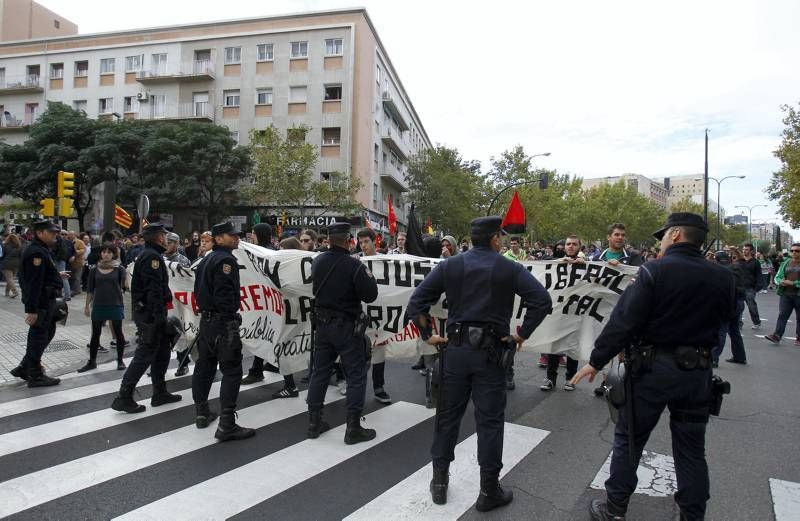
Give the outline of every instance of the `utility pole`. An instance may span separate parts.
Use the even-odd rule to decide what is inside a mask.
[[[704,210],[704,220],[707,226],[708,222],[708,184],[709,179],[708,160],[708,129],[705,129],[705,149],[704,172],[704,205],[703,203]],[[718,211],[719,214],[719,208]]]

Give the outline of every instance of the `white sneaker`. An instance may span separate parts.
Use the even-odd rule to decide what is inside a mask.
[[[569,381],[568,381],[564,383],[563,388],[564,391],[574,391],[576,386]]]
[[[341,395],[346,395],[347,391],[347,384],[345,380],[343,380],[338,383],[338,389]]]
[[[762,324],[755,324],[751,326],[752,331],[753,330],[760,330],[762,326],[760,325]]]
[[[546,392],[551,391],[553,390],[555,386],[553,382],[549,379],[545,379],[543,383],[540,387],[541,390]]]

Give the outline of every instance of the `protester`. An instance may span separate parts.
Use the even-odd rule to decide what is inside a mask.
[[[519,261],[519,262],[528,260],[528,257],[524,250],[520,249],[520,241],[519,237],[512,237],[509,239],[510,249],[502,255],[513,261]]]
[[[63,285],[62,294],[63,298],[68,302],[71,298],[71,287],[68,279],[70,272],[68,268],[74,257],[74,249],[72,243],[66,239],[66,232],[62,231],[56,238],[56,242],[53,248],[57,270],[67,274],[67,277],[63,279],[62,284]]]
[[[197,259],[199,255],[200,241],[200,233],[196,231],[192,233],[191,242],[190,244],[186,246],[185,251],[186,257],[192,262]]]
[[[67,231],[67,240],[72,243],[74,253],[70,265],[71,271],[70,278],[71,296],[78,296],[81,292],[81,280],[87,253],[87,246],[82,240],[77,237],[74,231]]]
[[[458,254],[457,243],[454,237],[449,235],[445,235],[442,239],[441,244],[442,248],[441,255],[442,258],[447,258]]]
[[[388,252],[390,254],[403,254],[407,253],[405,247],[406,242],[407,238],[406,232],[398,232],[396,238],[396,247]]]
[[[128,265],[134,263],[136,259],[143,250],[145,245],[144,244],[144,240],[140,240],[140,236],[138,234],[134,234],[130,236],[130,246],[126,248],[125,265]]]
[[[744,268],[740,261],[741,254],[738,249],[731,247],[728,252],[723,251],[718,253],[715,258],[717,263],[730,269],[734,276],[735,282],[735,300],[736,310],[733,318],[728,322],[723,323],[719,332],[717,344],[712,353],[712,366],[718,367],[719,358],[724,350],[727,336],[731,338],[731,350],[733,357],[725,361],[731,363],[746,364],[746,357],[743,339],[741,333],[741,327],[740,318],[745,306]]]
[[[198,247],[196,258],[201,258],[205,256],[208,252],[212,250],[214,242],[210,231],[205,231],[200,235],[199,244],[199,249]]]
[[[163,256],[168,261],[175,262],[184,267],[189,267],[191,263],[188,258],[179,252],[180,237],[177,233],[171,232],[167,232],[167,246]]]
[[[22,247],[20,239],[16,234],[10,233],[2,243],[2,271],[3,277],[6,282],[5,291],[5,296],[13,299],[17,297],[19,293],[15,283],[21,257]]]
[[[745,243],[742,250],[742,254],[739,262],[743,264],[743,280],[745,288],[745,301],[753,324],[751,329],[761,329],[761,322],[756,297],[757,293],[761,290],[761,282],[762,278],[761,269],[761,265],[758,260],[754,257],[754,249],[752,243]]]
[[[761,267],[761,274],[762,274],[760,283],[761,289],[761,293],[767,293],[769,288],[771,287],[771,281],[773,274],[772,265],[766,258],[763,253],[759,252],[757,256],[759,263]]]
[[[640,254],[631,249],[626,249],[626,228],[624,224],[618,222],[609,226],[607,239],[609,247],[590,258],[594,261],[604,261],[613,266],[620,264],[635,266],[643,264],[644,260]]]
[[[306,229],[300,232],[297,239],[300,243],[301,247],[299,248],[308,251],[314,251],[316,248],[317,234],[314,230]]]
[[[796,333],[794,345],[800,348],[800,243],[793,243],[790,248],[791,257],[781,264],[775,276],[775,281],[779,298],[779,313],[774,332],[764,338],[777,345],[783,336],[787,322],[794,309]]]
[[[110,321],[116,339],[117,357],[117,371],[126,369],[123,359],[125,344],[122,323],[124,316],[124,309],[123,292],[127,290],[127,276],[117,257],[117,248],[111,243],[105,243],[99,249],[100,261],[89,271],[84,313],[88,317],[92,318],[89,362],[77,371],[83,372],[97,368],[96,361],[102,328],[105,321]]]

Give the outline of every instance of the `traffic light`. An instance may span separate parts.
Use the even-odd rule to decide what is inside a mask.
[[[72,216],[73,210],[73,206],[74,200],[70,198],[66,197],[61,197],[63,198],[59,198],[59,216],[68,218]]]
[[[70,172],[59,171],[57,181],[57,196],[60,198],[72,198],[74,194],[74,188],[75,184],[74,180],[75,174]]]
[[[40,214],[46,217],[53,217],[55,214],[55,200],[52,198],[46,198],[40,201],[41,207],[39,211]]]
[[[539,182],[539,188],[542,190],[547,189],[549,180],[548,177],[548,173],[544,172],[540,175]]]

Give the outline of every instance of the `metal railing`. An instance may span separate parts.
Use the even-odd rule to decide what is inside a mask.
[[[214,74],[214,63],[210,60],[193,60],[193,61],[181,63],[176,67],[170,67],[168,63],[167,66],[150,69],[141,70],[136,73],[137,80],[144,80],[160,78],[201,76]]]
[[[0,78],[0,89],[13,89],[36,88],[41,88],[41,77],[37,74],[28,74],[21,76],[16,76]]]
[[[137,119],[144,120],[167,120],[205,119],[214,120],[215,114],[215,108],[210,102],[192,102],[161,106],[150,106],[140,102]]]

